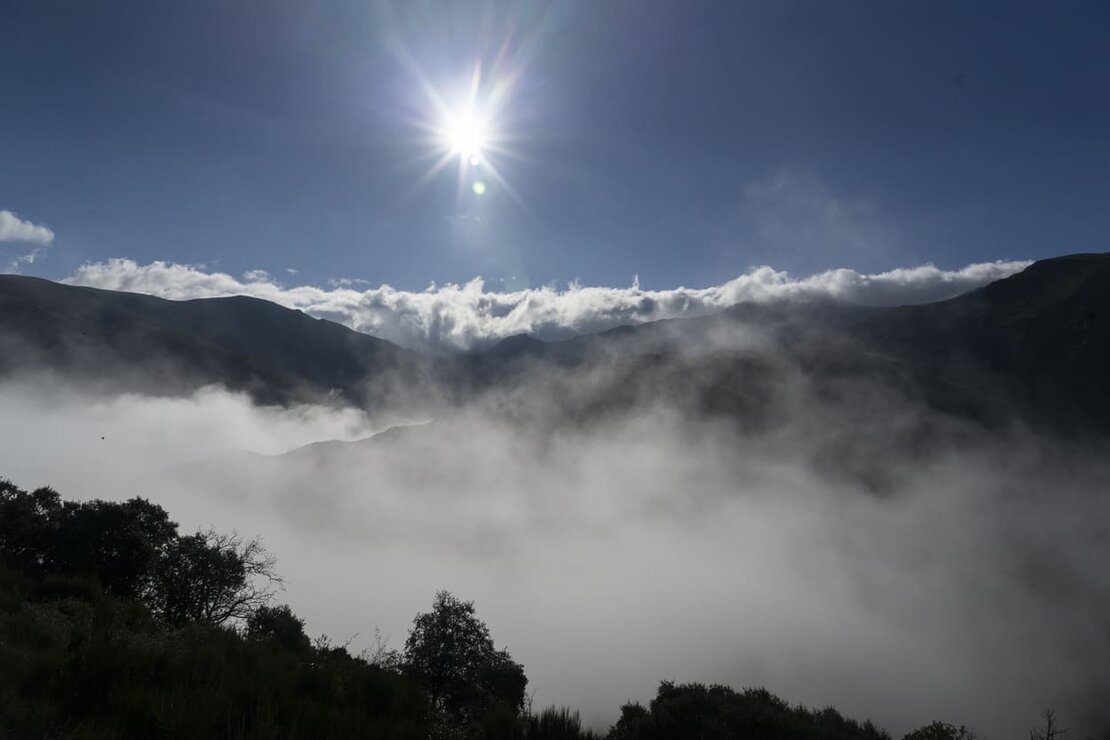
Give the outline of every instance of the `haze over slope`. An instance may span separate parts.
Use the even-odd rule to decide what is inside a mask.
[[[77,496],[149,495],[175,512],[185,527],[211,524],[264,535],[290,585],[285,596],[312,629],[341,639],[379,626],[397,643],[436,587],[475,599],[491,628],[525,666],[539,704],[568,703],[603,725],[623,700],[647,698],[661,678],[764,685],[795,700],[871,717],[897,734],[935,719],[965,723],[993,738],[1027,731],[1042,706],[1054,706],[1078,733],[1110,728],[1103,701],[1110,657],[1104,617],[1110,607],[1106,511],[1106,361],[1110,257],[1086,255],[1038,263],[1019,275],[943,303],[901,308],[871,308],[821,301],[741,305],[715,317],[656,323],[555,343],[516,338],[483,353],[437,360],[432,372],[394,377],[430,423],[368,436],[380,426],[374,413],[309,405],[264,408],[221,390],[154,397],[89,393],[79,384],[21,375],[0,385],[4,471],[21,485],[54,484]],[[281,361],[275,346],[228,340],[234,368]],[[266,321],[337,332],[331,325],[267,306]],[[159,302],[151,320],[194,305]],[[189,358],[201,345],[187,344],[175,357]],[[125,335],[142,347],[146,335],[130,329]],[[115,330],[103,323],[106,353]]]

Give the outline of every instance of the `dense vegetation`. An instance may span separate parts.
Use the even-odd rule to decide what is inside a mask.
[[[271,604],[279,580],[272,559],[258,541],[214,532],[182,535],[163,509],[147,500],[71,502],[47,487],[27,492],[0,478],[0,738],[508,738],[523,740],[582,740],[599,736],[582,728],[578,713],[554,707],[535,714],[528,707],[524,669],[505,651],[496,650],[487,626],[476,617],[474,606],[443,590],[436,595],[430,612],[416,615],[403,651],[357,656],[323,638],[311,642],[301,621],[287,606]],[[822,740],[889,740],[889,735],[870,723],[847,719],[834,709],[813,710],[789,704],[768,691],[664,682],[649,705],[627,704],[607,736],[612,740],[807,738]],[[906,737],[915,740],[969,740],[965,729],[936,722]]]
[[[124,502],[63,502],[51,488],[27,492],[0,480],[0,738],[217,738],[427,737],[431,709],[420,685],[399,673],[372,665],[322,641],[311,646],[301,623],[287,608],[268,606],[276,580],[271,559],[258,542],[209,532],[181,536],[162,508],[140,498]]]

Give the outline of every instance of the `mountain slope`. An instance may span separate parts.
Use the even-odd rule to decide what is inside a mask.
[[[260,299],[241,297],[170,301],[150,296],[63,285],[35,278],[0,275],[0,373],[44,368],[124,389],[160,393],[186,392],[202,385],[215,383],[246,392],[263,403],[321,400],[331,396],[355,403],[378,401],[371,383],[375,377],[420,363],[415,356],[389,343]]]
[[[792,391],[785,380],[795,373],[819,397],[843,395],[848,388],[891,391],[919,405],[991,425],[1019,419],[1072,434],[1110,434],[1110,254],[1088,254],[1043,260],[1015,275],[945,302],[895,307],[868,307],[827,300],[736,305],[716,316],[662,321],[549,343],[515,337],[469,360],[474,382],[519,383],[524,377],[545,378],[561,401],[558,412],[577,419],[610,410],[624,398],[633,403],[647,398],[675,400],[696,412],[735,417],[757,426],[770,420]]]
[[[1043,260],[1017,274],[948,301],[888,309],[865,319],[854,331],[871,348],[881,349],[914,368],[914,374],[935,403],[961,400],[971,404],[978,395],[980,405],[1002,413],[1006,408],[1066,429],[1110,431],[1110,254],[1083,254]]]
[[[48,369],[121,389],[153,393],[182,393],[213,382],[246,392],[268,404],[332,399],[376,409],[388,407],[417,419],[421,403],[491,400],[497,410],[526,423],[584,423],[651,403],[667,403],[693,414],[732,418],[746,428],[766,428],[806,389],[820,399],[890,392],[911,403],[990,425],[1018,418],[1069,433],[1110,434],[1110,254],[1088,254],[1039,261],[1022,272],[956,298],[933,304],[880,308],[825,301],[740,304],[712,317],[660,321],[547,344],[526,336],[513,337],[481,353],[430,360],[336,324],[260,300],[243,297],[178,301],[64,285],[28,277],[0,276],[0,373]]]

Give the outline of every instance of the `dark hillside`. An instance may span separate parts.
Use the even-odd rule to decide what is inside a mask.
[[[660,321],[552,343],[513,338],[470,360],[474,386],[539,380],[561,399],[560,413],[578,420],[647,400],[672,400],[693,413],[737,418],[746,428],[762,428],[775,417],[775,395],[783,390],[783,381],[795,374],[820,397],[836,398],[847,388],[882,388],[920,406],[995,427],[1017,419],[1070,436],[1110,434],[1110,253],[1046,259],[1015,275],[953,299],[937,303],[886,308],[861,306],[826,300],[736,305],[713,317]]]
[[[1022,272],[946,302],[902,307],[877,312],[854,330],[860,339],[876,351],[888,353],[910,367],[933,405],[952,408],[966,407],[994,417],[1012,412],[1072,434],[1090,432],[1110,434],[1110,254],[1071,255],[1037,262]]]
[[[522,421],[583,423],[634,408],[643,401],[672,403],[690,413],[732,418],[749,430],[773,424],[786,379],[800,380],[822,397],[836,398],[845,388],[880,387],[921,406],[994,427],[1016,419],[1071,435],[1110,434],[1110,254],[1089,254],[1042,260],[1020,273],[945,302],[889,308],[866,307],[827,300],[736,305],[712,317],[661,321],[548,343],[523,335],[509,338],[482,353],[427,359],[378,339],[260,300],[244,297],[172,301],[141,295],[74,287],[21,276],[0,276],[0,373],[49,370],[114,388],[159,394],[185,393],[209,383],[245,391],[264,404],[329,400],[420,416],[418,408],[436,398],[462,403],[495,391],[500,405]],[[559,399],[556,418],[545,418],[552,396]]]
[[[349,403],[379,403],[370,385],[380,376],[418,364],[418,358],[385,341],[259,299],[240,297],[171,301],[144,295],[69,286],[29,277],[3,275],[0,284],[0,371],[9,372],[43,367],[129,390],[156,393],[182,393],[206,384],[221,384],[233,390],[245,391],[263,403],[322,400],[334,395]]]

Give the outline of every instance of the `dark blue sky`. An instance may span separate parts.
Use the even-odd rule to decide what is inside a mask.
[[[0,207],[53,230],[57,239],[26,272],[60,278],[82,263],[114,257],[199,263],[234,274],[261,267],[291,283],[345,277],[415,289],[436,282],[524,277],[533,285],[579,277],[586,284],[627,284],[636,273],[645,287],[715,284],[762,263],[803,274],[838,265],[872,271],[929,261],[948,268],[976,261],[1110,250],[1110,3],[1101,0],[1040,2],[884,1],[655,2],[620,0],[562,3],[300,2],[100,0],[0,0]],[[503,141],[488,157],[516,196],[491,179],[485,196],[459,191],[456,163],[421,181],[438,154],[418,122],[435,123],[420,74],[446,99],[458,98],[478,60],[492,85],[516,80],[494,123]],[[1,242],[0,262],[20,251],[20,244]]]

